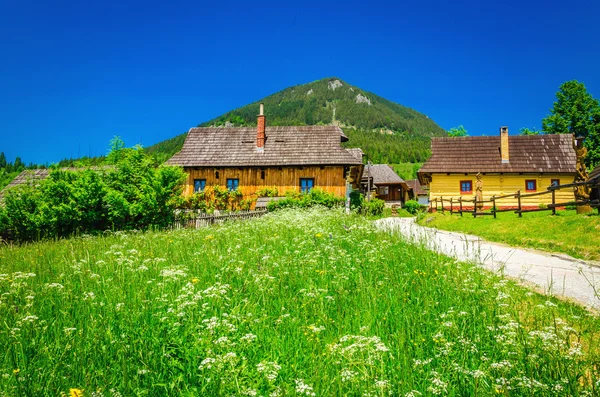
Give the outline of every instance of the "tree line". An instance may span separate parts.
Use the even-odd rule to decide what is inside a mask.
[[[21,241],[64,237],[79,233],[91,233],[96,231],[113,230],[147,229],[153,227],[167,227],[173,222],[174,211],[183,199],[182,188],[186,175],[180,167],[163,166],[155,167],[154,159],[140,147],[124,148],[120,140],[113,140],[112,144],[113,148],[105,160],[105,166],[97,168],[86,168],[76,171],[65,170],[55,166],[51,167],[48,177],[40,181],[25,183],[6,190],[2,199],[4,204],[0,208],[0,236]]]

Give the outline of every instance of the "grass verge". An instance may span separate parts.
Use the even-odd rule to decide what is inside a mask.
[[[546,212],[530,213],[525,213],[522,218],[511,212],[497,214],[498,218],[494,219],[490,216],[473,218],[470,214],[458,215],[443,214],[439,213],[425,215],[420,217],[418,223],[425,226],[476,235],[490,241],[494,241],[516,246],[535,248],[551,252],[560,252],[582,259],[600,260],[600,217],[596,215],[578,215],[575,210],[568,211],[557,211],[557,215],[553,216]]]

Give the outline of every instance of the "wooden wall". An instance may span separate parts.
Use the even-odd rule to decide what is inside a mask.
[[[206,187],[217,185],[225,187],[228,178],[239,178],[239,189],[245,198],[251,198],[260,189],[264,187],[277,187],[280,195],[284,195],[286,191],[300,191],[300,178],[314,178],[314,187],[343,197],[346,193],[346,183],[343,166],[311,166],[307,167],[280,167],[260,168],[256,167],[248,168],[184,168],[188,175],[187,183],[183,195],[188,196],[193,193],[193,185],[194,179],[206,179]],[[219,179],[215,178],[218,171]],[[264,180],[261,174],[264,170]]]
[[[537,186],[537,192],[546,191],[552,179],[559,179],[561,184],[573,183],[575,174],[538,174],[488,174],[482,175],[483,187],[483,199],[488,200],[493,195],[505,195],[515,193],[520,190],[522,194],[533,193],[526,191],[525,180],[536,180]],[[433,174],[430,184],[430,200],[440,197],[447,199],[453,198],[457,199],[462,196],[463,198],[473,200],[476,188],[476,174]],[[537,206],[540,204],[547,204],[551,203],[551,194],[522,199],[522,205],[529,206]],[[566,202],[574,200],[574,194],[572,189],[564,189],[556,192],[556,202]],[[460,193],[460,182],[464,180],[472,180],[473,193],[469,195]],[[503,199],[498,201],[498,206],[517,206],[517,199]]]

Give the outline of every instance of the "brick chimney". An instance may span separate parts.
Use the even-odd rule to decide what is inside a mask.
[[[256,145],[258,150],[264,150],[265,138],[265,121],[264,110],[264,106],[261,102],[260,106],[260,110],[257,121],[257,138]]]
[[[508,128],[507,126],[503,126],[501,127],[500,128],[500,137],[501,143],[500,148],[502,163],[509,163],[509,151],[508,132]]]

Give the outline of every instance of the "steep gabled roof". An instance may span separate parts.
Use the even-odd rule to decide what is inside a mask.
[[[421,185],[418,179],[414,179],[412,180],[407,180],[406,183],[411,190],[418,196],[423,195],[427,195],[427,191],[424,190]]]
[[[391,166],[384,164],[372,164],[365,166],[362,179],[366,182],[369,177],[370,177],[374,185],[385,184],[400,184],[408,187],[405,181],[395,173]]]
[[[427,173],[465,173],[488,172],[521,173],[555,172],[560,173],[576,173],[576,155],[573,147],[572,134],[547,134],[549,135],[508,136],[509,148],[509,163],[502,164],[500,150],[500,136],[452,137],[432,138],[432,155],[419,171],[419,175]]]
[[[597,165],[593,171],[588,175],[588,179],[593,179],[599,177],[600,177],[600,165]]]
[[[166,164],[193,167],[261,166],[312,165],[359,165],[363,162],[356,155],[341,147],[341,141],[347,139],[338,126],[275,126],[267,127],[265,132],[266,138],[264,149],[259,151],[256,147],[256,140],[257,130],[253,127],[229,128],[191,128],[181,151],[168,160]]]

